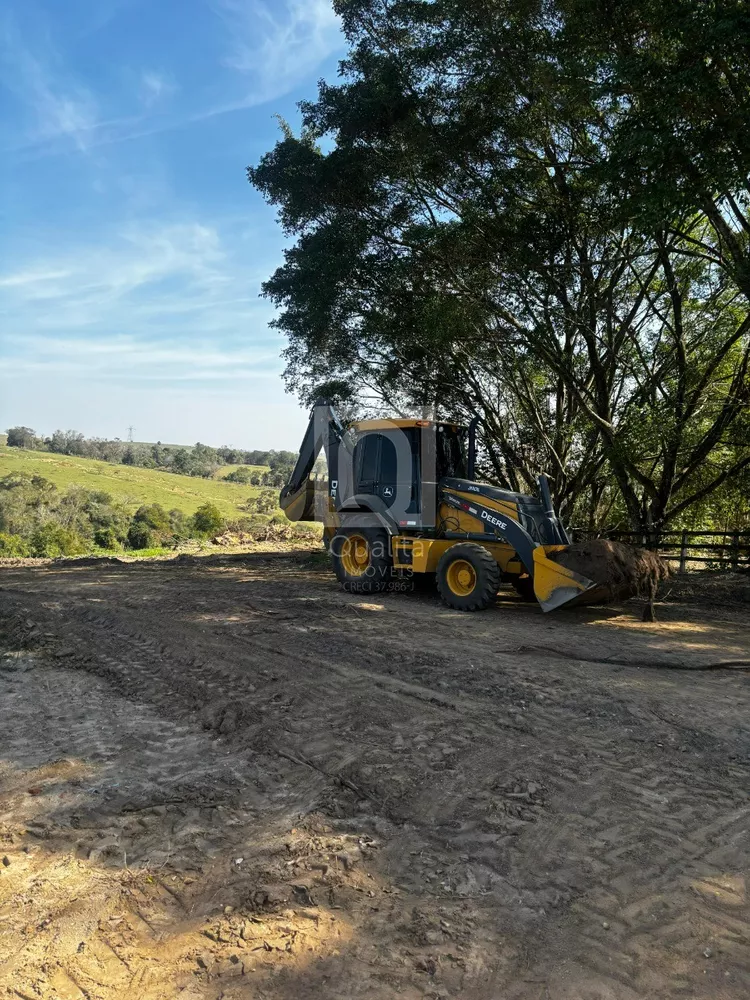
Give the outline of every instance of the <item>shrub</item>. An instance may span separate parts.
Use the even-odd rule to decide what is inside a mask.
[[[225,519],[221,512],[214,504],[206,503],[201,506],[194,514],[192,520],[193,529],[197,535],[207,536],[221,533],[224,529],[225,525]]]
[[[97,528],[94,532],[94,542],[98,547],[109,550],[118,550],[122,547],[120,539],[116,530],[112,526]]]
[[[156,546],[157,537],[156,533],[145,521],[134,519],[129,528],[127,536],[128,545],[133,549],[144,549]]]
[[[87,545],[74,530],[49,522],[36,530],[31,536],[30,545],[31,555],[38,557],[50,557],[69,556],[81,554],[87,551]]]
[[[88,492],[87,500],[84,507],[84,512],[94,532],[95,541],[98,534],[107,533],[107,538],[114,539],[116,544],[108,547],[116,548],[126,540],[130,517],[124,505],[116,501],[108,494],[104,492]]]
[[[29,555],[29,547],[25,541],[17,535],[0,532],[0,557],[24,557]]]
[[[275,490],[265,489],[260,494],[255,497],[250,497],[243,506],[243,509],[252,514],[270,514],[276,512],[278,508],[278,494]]]
[[[170,529],[173,535],[177,539],[182,539],[190,537],[190,525],[189,520],[183,511],[176,509],[169,510],[169,516]]]
[[[170,532],[171,528],[170,517],[160,504],[157,503],[149,505],[143,505],[137,510],[133,516],[133,522],[142,523],[153,530],[159,532]]]

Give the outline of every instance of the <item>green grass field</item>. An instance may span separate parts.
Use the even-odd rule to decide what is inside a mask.
[[[159,503],[167,510],[176,508],[190,515],[206,502],[213,502],[228,519],[242,514],[238,506],[259,492],[259,488],[225,482],[221,479],[203,479],[138,467],[121,465],[88,459],[0,446],[0,478],[18,472],[42,476],[63,490],[71,486],[80,486],[93,490],[105,491],[126,504],[133,510],[143,504]]]

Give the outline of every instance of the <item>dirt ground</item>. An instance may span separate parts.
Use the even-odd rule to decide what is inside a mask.
[[[748,606],[677,591],[658,608],[658,624],[640,622],[641,605],[563,611],[547,616],[505,591],[489,612],[462,616],[423,592],[362,598],[340,592],[326,567],[309,554],[135,564],[17,566],[0,569],[0,992],[28,1000],[219,1000],[482,998],[496,1000],[623,1000],[672,997],[743,998],[750,995],[750,915],[746,879],[750,846],[750,636]]]

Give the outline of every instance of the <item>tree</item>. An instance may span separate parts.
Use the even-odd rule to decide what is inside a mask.
[[[40,525],[54,518],[60,499],[59,491],[52,483],[41,477],[16,472],[0,479],[0,532],[27,537]]]
[[[245,485],[249,483],[253,474],[253,470],[245,466],[240,466],[231,472],[225,477],[225,481]]]
[[[249,513],[256,514],[272,514],[278,509],[278,494],[275,490],[267,489],[263,489],[257,496],[249,498],[241,508]]]
[[[191,470],[190,474],[209,478],[214,475],[220,465],[220,461],[216,449],[198,442],[192,450],[191,461]]]
[[[207,536],[219,534],[225,529],[225,519],[220,510],[213,504],[207,502],[197,509],[192,518],[192,525],[195,532],[199,535]]]
[[[7,446],[27,449],[34,449],[37,444],[37,440],[36,435],[33,429],[23,426],[16,426],[18,427],[9,428],[7,432]]]
[[[276,324],[288,337],[287,378],[308,402],[323,383],[336,383],[362,406],[434,411],[451,418],[479,412],[486,462],[497,480],[516,489],[528,487],[542,467],[554,474],[556,496],[568,516],[586,513],[590,522],[621,515],[637,528],[656,532],[741,472],[750,460],[750,446],[738,436],[750,399],[747,301],[734,271],[693,245],[719,225],[709,206],[662,199],[660,212],[628,211],[627,197],[613,197],[614,170],[634,104],[608,78],[609,52],[585,36],[583,0],[540,5],[521,0],[436,0],[429,4],[349,0],[337,4],[350,45],[340,85],[321,84],[317,101],[302,103],[302,128],[298,138],[288,131],[250,172],[248,177],[279,210],[280,222],[294,243],[263,291],[281,308]],[[325,151],[317,142],[323,135],[335,138]]]
[[[128,512],[124,505],[113,500],[112,496],[102,491],[87,491],[87,496],[83,505],[82,511],[90,525],[95,543],[100,547],[110,549],[117,549],[126,540],[129,524],[129,517]]]
[[[592,82],[597,100],[615,109],[603,172],[623,218],[662,221],[687,210],[688,221],[700,214],[707,224],[681,231],[686,237],[685,252],[705,257],[726,271],[747,299],[750,295],[750,85],[750,8],[744,3],[704,2],[700,0],[635,0],[615,5],[594,0],[566,0],[561,52],[570,70]]]
[[[185,448],[177,448],[172,456],[172,468],[175,472],[189,475],[191,467],[191,458],[189,450]]]
[[[82,433],[71,430],[66,431],[56,430],[51,437],[45,442],[50,451],[61,454],[72,455],[83,455],[85,450],[85,439]]]
[[[116,551],[121,549],[123,540],[118,533],[113,527],[96,527],[93,536],[93,541],[97,547],[109,551]]]
[[[218,460],[224,464],[236,465],[241,464],[243,457],[243,452],[238,449],[231,448],[225,445],[217,449],[216,452]]]

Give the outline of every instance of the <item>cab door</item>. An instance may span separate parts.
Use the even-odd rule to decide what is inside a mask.
[[[355,446],[354,467],[358,493],[377,495],[388,508],[392,507],[401,492],[402,499],[405,492],[406,508],[402,514],[415,513],[419,510],[420,492],[418,437],[413,429],[409,428],[390,432],[369,432]],[[393,439],[394,433],[399,435],[399,449]],[[399,452],[403,460],[399,464]]]
[[[376,494],[378,483],[380,440],[381,435],[374,433],[368,433],[358,441],[355,448],[353,465],[355,474],[355,492],[361,494]]]

